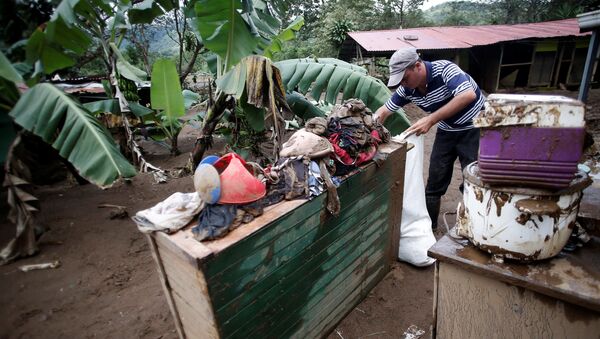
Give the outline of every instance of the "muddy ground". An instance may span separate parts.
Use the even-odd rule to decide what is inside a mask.
[[[114,209],[98,207],[104,204],[125,206],[129,215],[151,206],[177,191],[186,192],[193,190],[191,177],[172,179],[166,184],[155,184],[152,177],[141,173],[129,184],[120,183],[108,190],[101,190],[91,185],[80,186],[71,181],[64,181],[51,186],[36,187],[34,194],[40,198],[42,208],[41,221],[51,229],[41,238],[39,255],[0,267],[0,338],[176,338],[175,327],[146,241],[129,218],[110,218]],[[411,324],[426,331],[425,337],[429,337],[432,321],[433,267],[417,268],[398,262],[392,270],[354,310],[340,322],[328,338],[400,338]],[[145,145],[149,161],[166,169],[184,165],[195,138],[195,130],[186,128],[179,139],[183,154],[172,158],[165,150],[150,144]],[[454,211],[461,196],[458,190],[460,175],[457,164],[452,184],[442,201],[442,213]],[[0,245],[4,245],[14,233],[14,227],[6,221],[6,196],[3,192],[0,203]],[[47,262],[60,260],[60,268],[23,273],[18,270],[19,265]],[[424,171],[428,168],[428,158],[435,133],[433,129],[426,136]],[[589,102],[595,115],[600,102],[600,90],[592,91]],[[424,113],[410,106],[407,111],[411,120],[417,120]],[[563,91],[559,93],[576,97],[576,92]],[[450,215],[448,223],[453,224],[454,218]],[[442,229],[435,236],[444,234]]]

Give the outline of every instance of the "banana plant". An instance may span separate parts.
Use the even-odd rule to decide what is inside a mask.
[[[20,96],[14,83],[23,83],[23,79],[4,55],[0,52],[0,84],[4,89],[0,94],[1,109],[0,116],[21,126],[24,130],[39,136],[57,150],[59,154],[70,162],[81,176],[101,187],[109,187],[118,177],[130,177],[135,175],[136,171],[119,152],[109,132],[96,120],[88,109],[52,85],[43,83],[35,85]],[[0,263],[4,263],[17,257],[35,254],[37,250],[34,233],[38,208],[34,206],[37,199],[31,194],[30,186],[17,166],[13,166],[18,161],[11,152],[19,146],[21,131],[6,153],[4,186],[8,188],[9,205],[11,209],[9,216],[17,228],[14,239],[0,252]]]
[[[203,125],[192,154],[192,166],[196,166],[205,151],[212,144],[212,134],[218,122],[224,115],[226,109],[231,108],[230,112],[236,112],[233,108],[235,97],[229,94],[232,90],[224,91],[221,86],[231,86],[242,91],[234,90],[233,93],[241,93],[246,85],[246,77],[241,75],[239,69],[231,73],[227,73],[238,66],[241,60],[251,55],[265,55],[270,56],[280,50],[282,42],[292,39],[304,23],[303,18],[297,18],[287,27],[283,28],[276,12],[278,6],[277,1],[251,0],[200,0],[195,3],[194,12],[194,19],[197,33],[207,49],[216,55],[215,74],[219,84],[217,90],[216,97],[207,111],[203,121]],[[263,117],[260,121],[271,121],[278,127],[283,119],[278,111],[272,110],[266,114],[262,113]],[[246,110],[261,110],[264,106],[257,106],[244,103]],[[272,82],[271,75],[257,76],[254,78]],[[280,131],[276,129],[274,133],[277,145],[279,142]],[[251,123],[259,128],[265,123]],[[239,97],[239,102],[244,102],[246,98]],[[256,116],[252,112],[244,116]],[[269,71],[272,72],[270,67],[266,67]]]
[[[288,92],[295,91],[308,96],[317,101],[323,101],[329,104],[339,103],[340,93],[342,101],[351,98],[359,98],[374,112],[386,102],[391,95],[389,88],[378,79],[369,76],[363,68],[332,58],[314,59],[308,58],[306,59],[292,59],[274,63],[281,70],[282,81]],[[386,120],[385,126],[395,135],[400,133],[411,125],[403,111],[399,111]],[[308,111],[307,107],[314,106],[309,100],[303,101],[302,112]],[[298,102],[298,98],[296,94],[292,98],[294,103]]]
[[[179,154],[177,143],[177,138],[183,126],[179,119],[185,114],[184,100],[175,64],[171,60],[161,59],[155,62],[153,66],[151,88],[151,107],[156,110],[158,119],[154,120],[170,141],[172,154]]]
[[[18,73],[4,54],[0,54],[0,128],[10,129],[12,121],[27,131],[37,135],[57,149],[60,155],[69,161],[84,178],[102,187],[107,187],[120,177],[130,177],[136,174],[134,167],[121,155],[108,131],[96,120],[88,109],[52,85],[37,83],[46,75],[75,64],[73,57],[81,55],[89,48],[93,38],[98,39],[103,49],[105,62],[115,72],[136,81],[142,74],[131,68],[110,44],[119,43],[128,27],[127,14],[130,22],[141,22],[163,14],[178,4],[176,0],[146,0],[134,6],[130,0],[64,0],[59,4],[49,22],[41,26],[30,36],[25,45],[25,59],[21,63],[27,74]],[[20,134],[12,141],[3,134],[0,153],[5,160],[5,185],[8,189],[11,220],[17,225],[15,237],[0,253],[0,264],[20,256],[31,255],[37,251],[34,234],[36,208],[30,203],[36,200],[27,190],[28,184],[13,163],[19,161],[10,154],[20,141]],[[14,84],[25,84],[30,87],[21,97]],[[7,142],[13,142],[7,153]]]
[[[262,54],[270,58],[275,53],[280,51],[282,43],[294,39],[295,33],[304,25],[303,17],[298,17],[284,29],[276,11],[282,6],[276,1],[254,0],[198,0],[195,4],[195,15],[196,31],[206,48],[217,55],[216,78],[220,77],[232,68],[245,57],[254,54]]]

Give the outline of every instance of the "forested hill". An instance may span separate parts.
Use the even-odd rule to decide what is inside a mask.
[[[448,2],[437,5],[423,12],[425,19],[434,26],[463,25],[477,25],[490,24],[494,23],[496,16],[494,13],[494,6],[488,3],[482,3],[467,1],[455,1],[451,2]]]

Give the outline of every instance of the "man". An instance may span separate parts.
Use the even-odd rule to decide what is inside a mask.
[[[454,161],[458,157],[463,169],[470,163],[477,160],[479,144],[479,129],[473,127],[472,120],[483,107],[484,97],[476,83],[454,63],[444,60],[429,62],[421,60],[413,47],[395,51],[389,61],[390,75],[388,87],[398,87],[386,104],[378,109],[374,118],[383,123],[387,117],[407,103],[412,102],[429,114],[420,119],[407,129],[406,133],[420,135],[428,132],[433,125],[437,123],[438,128],[430,159],[429,175],[425,192],[428,213],[432,221],[432,228],[436,229],[441,200],[451,181]],[[460,188],[462,193],[462,183]]]

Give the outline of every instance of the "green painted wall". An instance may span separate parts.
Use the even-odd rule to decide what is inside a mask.
[[[393,153],[380,169],[372,164],[347,180],[338,188],[342,209],[339,217],[334,217],[325,212],[326,194],[322,195],[279,218],[263,228],[203,262],[202,270],[205,274],[220,334],[227,338],[258,338],[317,337],[325,333],[352,309],[388,271],[394,250],[390,239],[395,236],[392,225],[393,216],[401,208],[404,165],[404,150]]]

